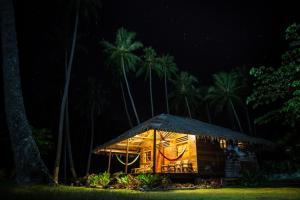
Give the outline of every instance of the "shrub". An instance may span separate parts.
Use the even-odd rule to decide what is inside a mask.
[[[140,183],[140,185],[144,186],[153,187],[155,185],[159,184],[161,180],[160,176],[156,174],[141,174],[136,177],[136,178]]]
[[[262,172],[258,171],[252,172],[248,171],[244,171],[242,174],[241,179],[240,177],[241,183],[242,185],[247,186],[255,186],[260,185],[264,182],[266,181],[266,177]]]
[[[97,175],[98,174],[93,174],[88,177],[88,182],[89,186],[95,187],[96,186],[100,186],[104,188],[106,188],[110,182],[111,181],[110,174],[107,172],[103,172],[105,173],[101,173]]]
[[[125,188],[133,188],[137,186],[138,186],[138,182],[136,178],[131,175],[124,175],[126,176],[121,176],[116,178],[117,182],[118,183],[120,187]]]

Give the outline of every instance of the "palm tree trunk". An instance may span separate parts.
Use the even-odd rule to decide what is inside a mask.
[[[73,37],[71,52],[70,57],[68,64],[67,79],[64,87],[64,91],[61,104],[60,113],[59,125],[58,136],[57,148],[56,155],[54,170],[53,178],[54,178],[55,183],[58,183],[59,167],[60,167],[61,153],[62,143],[63,131],[64,117],[66,104],[69,87],[70,78],[75,49],[77,34],[78,29],[79,13],[79,1],[78,2],[76,14],[74,30]]]
[[[149,85],[150,95],[151,109],[151,116],[154,117],[154,111],[153,102],[152,87],[152,71],[150,67],[149,68]]]
[[[167,110],[167,114],[169,114],[169,107],[168,96],[167,83],[167,79],[166,66],[164,69],[164,78],[165,92],[166,106]]]
[[[31,129],[28,122],[23,101],[21,82],[20,77],[18,52],[15,26],[13,0],[0,0],[0,23],[2,50],[3,74],[4,100],[7,123],[10,135],[11,144],[14,156],[16,175],[16,181],[21,184],[32,183],[52,183],[48,170],[41,158],[38,148],[33,138]]]
[[[128,121],[131,128],[133,127],[133,126],[130,115],[129,116],[129,111],[128,111],[126,99],[123,87],[122,81],[120,79],[120,86],[122,94],[122,98],[124,103],[124,106]]]
[[[192,117],[191,113],[190,108],[187,97],[185,95],[185,101],[188,111],[189,117],[192,118]]]
[[[70,136],[70,132],[69,117],[68,102],[68,98],[67,96],[66,109],[66,125],[65,123],[66,127],[66,136],[68,156],[70,165],[70,170],[73,178],[77,178],[77,175],[74,165],[72,153],[72,149]]]
[[[137,124],[140,124],[140,122],[136,109],[134,101],[132,96],[131,93],[129,85],[127,78],[124,64],[124,60],[122,56],[121,61],[121,65],[125,82],[127,87],[127,89],[130,99],[134,112],[136,118]]]
[[[246,115],[248,124],[249,134],[252,135],[253,135],[252,131],[252,127],[249,114],[249,110],[248,110],[247,106],[245,107],[246,111]]]
[[[235,117],[237,121],[239,128],[242,133],[244,133],[244,131],[243,130],[238,116],[234,106],[231,100],[229,101],[230,103],[230,105],[233,111]]]
[[[90,117],[91,123],[91,132],[90,145],[88,159],[86,171],[86,175],[88,176],[89,175],[90,167],[92,152],[93,148],[94,132],[94,117],[95,105],[93,102],[91,109]]]
[[[67,169],[66,171],[67,167],[67,143],[66,136],[65,134],[64,141],[63,156],[63,181],[66,185],[67,179]]]

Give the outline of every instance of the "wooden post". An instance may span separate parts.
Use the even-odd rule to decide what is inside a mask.
[[[111,148],[109,154],[108,167],[107,172],[110,173],[111,162],[111,158],[112,150]]]
[[[129,139],[127,139],[127,145],[126,152],[126,156],[125,169],[125,174],[129,173],[128,172],[128,157],[129,143]]]
[[[156,173],[156,131],[154,128],[153,146],[153,173]]]

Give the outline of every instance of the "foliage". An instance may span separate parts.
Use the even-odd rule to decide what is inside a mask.
[[[128,31],[124,28],[120,28],[117,32],[116,39],[114,43],[114,44],[108,42],[104,40],[101,43],[104,48],[104,53],[108,55],[108,58],[107,63],[114,67],[117,67],[117,72],[122,75],[122,62],[124,63],[126,72],[131,71],[135,71],[136,63],[140,62],[140,58],[134,54],[134,50],[135,51],[139,49],[143,46],[141,42],[135,41],[134,41],[137,33]]]
[[[292,41],[289,49],[282,57],[282,64],[277,68],[263,66],[251,69],[250,73],[255,79],[253,84],[254,88],[253,93],[247,98],[247,103],[252,105],[255,108],[269,105],[269,110],[267,113],[256,119],[256,123],[268,123],[275,120],[280,120],[289,126],[293,127],[299,124],[300,118],[300,48],[300,31],[299,25],[293,24],[286,29],[286,39]]]
[[[161,179],[159,175],[155,174],[139,174],[136,178],[140,183],[140,185],[144,186],[153,187],[153,186],[158,184],[161,183]]]
[[[239,95],[240,92],[243,87],[242,83],[238,81],[238,77],[236,73],[230,72],[232,73],[221,72],[220,73],[214,74],[213,77],[214,81],[214,85],[210,87],[209,87],[207,96],[205,97],[210,101],[210,105],[214,106],[217,112],[223,111],[225,106],[231,107],[230,106],[230,102],[241,104],[242,104],[242,101]]]
[[[178,69],[174,60],[174,57],[168,54],[164,55],[162,55],[162,56],[158,58],[158,62],[160,67],[158,71],[158,76],[162,78],[165,74],[167,76],[167,80],[171,80],[172,78],[172,76],[176,75],[176,74],[178,71]]]
[[[93,187],[98,186],[98,185],[104,187],[102,188],[106,188],[111,181],[110,174],[108,172],[105,172],[101,173],[97,175],[98,174],[93,174],[88,177],[88,184]]]
[[[245,186],[256,186],[260,185],[266,181],[266,177],[264,173],[260,171],[255,171],[253,172],[249,171],[245,170],[247,171],[242,172],[242,175],[240,179],[242,185]]]
[[[150,70],[154,70],[157,74],[159,72],[159,68],[160,69],[158,60],[157,55],[155,51],[152,47],[147,47],[142,51],[144,51],[142,67],[139,68],[139,70],[137,70],[136,76],[141,76],[141,74],[145,74],[145,78],[146,80],[149,76],[149,72]]]
[[[124,175],[126,176],[122,176],[115,178],[117,179],[117,183],[123,188],[134,188],[138,186],[138,184],[139,184],[137,179],[135,179],[135,177],[131,175]]]
[[[51,151],[54,147],[53,142],[53,138],[51,134],[50,135],[51,131],[49,129],[45,128],[40,129],[36,128],[35,128],[31,126],[33,136],[41,154],[42,155],[47,156]]]
[[[178,111],[180,107],[186,103],[185,100],[186,98],[191,106],[197,106],[198,99],[200,98],[199,91],[199,89],[194,85],[198,82],[197,78],[187,72],[181,72],[176,78],[175,80],[170,80],[173,84],[173,89],[171,93],[170,94],[170,98],[172,98],[173,102],[173,107],[174,105],[176,111]]]

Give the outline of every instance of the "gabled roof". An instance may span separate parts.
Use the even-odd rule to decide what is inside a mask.
[[[196,135],[205,137],[205,136],[236,141],[247,142],[257,144],[263,144],[272,145],[272,142],[264,139],[249,136],[245,134],[238,132],[225,128],[193,119],[176,116],[168,114],[160,114],[140,124],[118,136],[117,138],[111,140],[96,148],[93,152],[98,152],[97,150],[106,148],[111,145],[116,143],[127,139],[151,129],[188,134]]]

